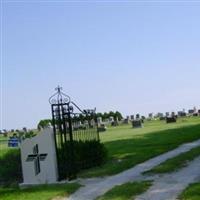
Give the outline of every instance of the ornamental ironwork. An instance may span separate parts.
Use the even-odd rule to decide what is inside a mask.
[[[54,132],[55,142],[57,157],[59,176],[60,180],[68,178],[68,179],[72,179],[76,178],[76,174],[78,169],[88,167],[90,166],[84,166],[84,161],[82,162],[76,163],[74,151],[75,145],[78,142],[82,142],[94,140],[99,141],[99,134],[97,130],[96,109],[86,109],[82,110],[77,104],[73,102],[69,96],[62,92],[62,87],[58,86],[56,89],[56,93],[52,95],[49,99],[49,103],[51,104],[52,118],[52,123]],[[92,163],[92,157],[91,160]]]

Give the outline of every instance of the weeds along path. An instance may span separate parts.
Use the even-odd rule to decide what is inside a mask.
[[[103,178],[84,179],[80,179],[79,181],[83,186],[78,191],[73,194],[68,198],[65,199],[68,200],[92,200],[102,195],[106,192],[112,188],[117,185],[120,185],[127,182],[132,181],[144,179],[143,175],[142,177],[142,172],[149,170],[170,158],[174,157],[180,154],[188,151],[195,147],[200,146],[200,140],[196,140],[196,141],[189,143],[184,144],[173,150],[153,158],[135,166],[132,168],[115,175]],[[156,200],[154,197],[152,200]],[[198,173],[200,174],[200,170]],[[146,198],[150,200],[152,199]],[[141,197],[140,200],[142,200]],[[194,167],[195,168],[196,164]],[[194,176],[192,179],[193,180]],[[164,183],[164,178],[163,181]]]

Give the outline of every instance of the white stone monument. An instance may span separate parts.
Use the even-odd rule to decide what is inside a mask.
[[[21,159],[22,163],[23,181],[22,186],[25,185],[46,184],[52,183],[56,183],[58,178],[57,161],[54,137],[53,129],[49,128],[47,128],[37,135],[35,137],[26,139],[21,143]]]

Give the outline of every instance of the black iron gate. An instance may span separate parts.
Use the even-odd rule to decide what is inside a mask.
[[[69,96],[61,92],[62,88],[58,86],[56,89],[56,93],[50,97],[49,101],[51,105],[52,117],[52,125],[53,125],[55,141],[57,157],[59,177],[59,180],[66,179],[72,179],[76,178],[77,171],[81,168],[86,168],[90,166],[85,166],[84,160],[80,162],[76,162],[75,157],[76,157],[75,152],[76,144],[81,142],[90,141],[95,141],[93,140],[99,141],[99,134],[97,130],[97,122],[96,117],[95,110],[81,110],[75,103],[71,101]],[[96,158],[91,158],[91,163],[94,159]]]

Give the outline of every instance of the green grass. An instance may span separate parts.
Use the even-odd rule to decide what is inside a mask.
[[[88,177],[103,176],[112,175],[121,172],[147,160],[151,158],[173,149],[184,143],[193,141],[200,138],[200,118],[196,117],[197,118],[183,118],[179,119],[177,123],[167,124],[162,121],[155,121],[145,122],[144,128],[140,129],[132,129],[130,125],[124,125],[122,126],[109,128],[108,131],[100,133],[101,140],[105,145],[108,151],[109,157],[108,161],[102,166],[83,171],[78,175],[81,177]]]
[[[102,196],[97,199],[99,200],[129,200],[129,199],[133,200],[135,196],[140,194],[146,191],[151,185],[151,181],[143,181],[141,182],[131,182],[127,183],[117,186],[116,186],[107,192]]]
[[[8,141],[9,137],[5,137],[2,135],[0,135],[0,157],[4,155],[8,150],[9,152],[9,149],[18,149],[16,148],[12,148],[8,147]]]
[[[60,197],[67,196],[75,191],[81,186],[75,183],[71,183],[73,184],[69,184],[51,185],[36,186],[34,187],[25,189],[13,188],[4,188],[0,187],[0,199],[3,200],[50,200],[56,197]]]
[[[179,197],[180,200],[199,200],[200,198],[200,183],[196,183],[189,185],[182,193]]]
[[[200,155],[200,147],[196,147],[187,152],[181,154],[173,158],[167,160],[159,165],[148,171],[144,172],[144,174],[149,174],[162,173],[166,173],[174,171],[179,169],[188,165],[189,161],[192,161],[196,157]]]

